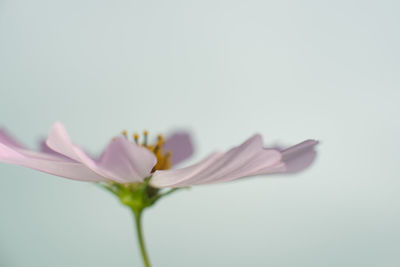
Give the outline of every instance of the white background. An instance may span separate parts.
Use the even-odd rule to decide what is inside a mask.
[[[187,1],[140,1],[136,0],[106,1],[18,1],[0,0],[0,123],[27,145],[35,147],[38,139],[46,135],[52,123],[59,120],[65,124],[73,139],[93,153],[99,153],[108,140],[125,128],[131,132],[147,129],[153,134],[169,132],[177,128],[189,129],[194,135],[197,153],[189,163],[194,162],[214,150],[231,148],[257,132],[263,134],[266,144],[293,144],[308,138],[319,139],[318,158],[312,168],[296,176],[267,176],[218,185],[197,187],[166,198],[146,213],[144,219],[145,235],[153,266],[231,266],[334,267],[341,266],[400,267],[399,133],[399,44],[399,5],[397,1]],[[91,184],[64,179],[18,167],[0,164],[0,266],[10,267],[35,266],[46,267],[141,266],[131,215],[114,197]]]

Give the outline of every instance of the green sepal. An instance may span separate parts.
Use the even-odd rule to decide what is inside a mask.
[[[148,176],[142,183],[136,183],[122,184],[113,182],[99,183],[97,184],[118,197],[122,204],[127,206],[135,213],[141,213],[144,209],[153,205],[161,198],[170,194],[176,191],[181,188],[173,188],[166,191],[153,187],[149,183],[152,176]]]

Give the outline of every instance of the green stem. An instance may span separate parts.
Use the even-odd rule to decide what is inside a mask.
[[[149,267],[151,266],[150,263],[146,250],[143,237],[142,230],[141,222],[142,210],[138,211],[133,211],[134,214],[136,227],[137,235],[138,240],[142,257],[143,261],[145,267]]]

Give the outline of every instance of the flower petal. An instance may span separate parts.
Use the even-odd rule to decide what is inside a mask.
[[[268,150],[263,149],[262,139],[260,135],[255,135],[239,146],[232,149],[224,153],[214,153],[198,164],[181,169],[174,170],[158,171],[155,172],[150,182],[154,187],[183,187],[193,185],[215,183],[228,181],[255,174],[260,170],[280,164],[281,156],[280,152],[272,149]]]
[[[282,151],[282,159],[285,164],[286,172],[293,173],[301,171],[310,166],[314,160],[316,156],[316,152],[314,148],[319,142],[315,140],[306,140],[294,146],[288,148]]]
[[[179,169],[165,170],[159,170],[154,173],[150,181],[150,184],[155,187],[179,187],[178,184],[182,184],[190,180],[200,174],[217,160],[221,158],[225,154],[220,152],[215,152],[210,155],[198,163],[184,168]]]
[[[269,174],[274,173],[296,173],[301,171],[310,166],[314,160],[316,156],[316,152],[314,149],[315,145],[318,144],[318,141],[312,140],[307,140],[300,143],[290,147],[286,149],[282,149],[281,147],[272,148],[281,152],[282,156],[281,163],[274,166],[262,169],[255,175]],[[266,150],[270,150],[270,148],[263,148]]]
[[[4,144],[5,145],[10,147],[23,148],[23,146],[13,138],[9,135],[5,129],[0,129],[0,143]]]
[[[151,152],[144,148],[128,141],[121,137],[110,143],[104,152],[100,160],[96,162],[92,159],[79,147],[73,144],[64,126],[60,123],[55,123],[51,129],[46,144],[53,150],[59,153],[85,165],[90,169],[100,175],[120,183],[133,182],[138,182],[143,181],[144,178],[150,175],[150,172],[156,162],[156,158]]]
[[[190,157],[193,153],[194,152],[193,143],[190,135],[188,132],[180,131],[181,132],[176,132],[169,136],[166,140],[163,146],[163,150],[166,151],[170,151],[171,153],[171,161],[172,165],[176,165]]]
[[[43,139],[39,141],[39,146],[40,152],[47,154],[49,154],[60,157],[65,159],[69,159],[69,158],[53,150],[49,147],[48,146],[45,139]]]
[[[51,174],[76,180],[87,181],[104,181],[107,179],[89,170],[86,166],[72,160],[58,157],[48,154],[32,152],[14,147],[8,146],[5,144],[0,143],[0,161],[3,162],[23,166],[40,171]]]
[[[153,153],[147,149],[127,140],[125,137],[118,137],[112,140],[104,151],[97,163],[100,166],[105,169],[110,170],[119,177],[127,178],[130,181],[140,181],[149,176],[157,161],[157,160]]]

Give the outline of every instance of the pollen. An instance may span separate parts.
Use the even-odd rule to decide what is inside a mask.
[[[153,145],[147,145],[146,148],[153,152],[157,159],[157,162],[153,169],[153,171],[158,170],[165,170],[170,168],[171,166],[171,159],[170,161],[171,154],[168,150],[168,152],[164,152],[163,150],[163,146],[165,142],[165,140],[161,134],[160,133],[157,137],[157,142]]]
[[[133,138],[136,144],[138,144],[139,138],[139,134],[138,133],[134,133],[133,136]]]

